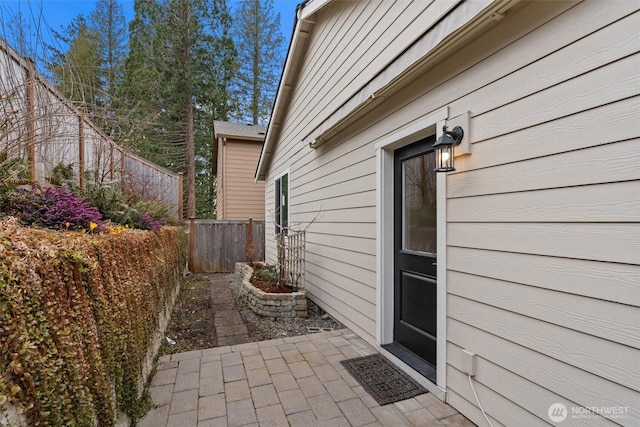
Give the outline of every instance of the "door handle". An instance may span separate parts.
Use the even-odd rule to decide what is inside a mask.
[[[437,266],[437,262],[434,262],[430,265],[434,266]]]

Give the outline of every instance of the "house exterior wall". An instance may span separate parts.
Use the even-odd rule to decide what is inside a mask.
[[[223,151],[218,155],[222,163],[217,171],[222,171],[222,179],[218,184],[218,191],[222,188],[222,193],[218,193],[218,219],[233,220],[245,220],[249,218],[260,221],[265,220],[264,189],[264,181],[254,182],[255,168],[260,155],[261,143],[231,139],[227,138],[224,143],[220,145]]]
[[[640,65],[637,2],[587,2],[578,4],[562,13],[558,5],[529,5],[518,12],[523,18],[508,20],[457,56],[481,59],[483,41],[503,40],[503,48],[420,97],[428,103],[447,98],[451,116],[471,110],[472,155],[459,161],[459,173],[449,174],[447,185],[447,317],[447,385],[449,402],[478,423],[482,418],[461,366],[463,348],[478,353],[476,382],[486,410],[502,425],[533,425],[548,422],[548,407],[557,402],[569,407],[629,407],[628,417],[613,420],[627,426],[640,423],[640,329],[639,268],[640,174],[640,126],[628,124],[638,122],[640,79],[636,70]],[[455,74],[454,57],[432,77]],[[569,419],[570,424],[610,424],[607,420]]]
[[[364,336],[371,342],[375,341],[376,222],[375,199],[375,152],[367,144],[339,146],[330,151],[322,149],[314,153],[301,140],[329,114],[357,91],[363,82],[374,77],[391,60],[410,45],[426,27],[434,23],[457,2],[450,0],[433,2],[430,6],[425,2],[400,1],[334,2],[319,12],[315,31],[311,33],[308,48],[282,129],[277,148],[265,179],[267,212],[273,209],[274,178],[290,168],[290,218],[292,227],[304,228],[315,218],[313,225],[307,231],[306,283],[311,294],[322,306],[337,307],[333,314],[356,332]],[[267,226],[266,241],[267,260],[275,261],[275,238]]]
[[[448,174],[446,186],[447,232],[447,401],[476,424],[484,421],[461,366],[463,348],[477,353],[476,389],[494,425],[541,425],[549,422],[548,407],[555,402],[569,407],[629,407],[626,417],[614,420],[623,425],[640,424],[640,227],[640,74],[638,2],[578,2],[528,2],[512,10],[497,24],[389,97],[380,106],[315,150],[299,142],[352,92],[350,76],[366,81],[376,60],[388,57],[416,34],[413,22],[391,3],[337,2],[320,14],[266,179],[267,210],[273,199],[273,177],[283,170],[290,169],[290,222],[307,228],[306,283],[311,298],[348,327],[372,343],[376,338],[376,156],[374,141],[423,116],[448,107],[450,118],[470,111],[471,156],[456,158],[456,172]],[[597,416],[592,420],[570,419],[570,424],[608,425],[612,422]],[[413,2],[397,2],[416,17],[428,14]],[[275,259],[274,237],[267,230],[267,259]],[[395,12],[401,25],[373,25]],[[367,52],[366,66],[360,57],[349,60],[357,48]],[[333,59],[336,51],[343,55],[346,63]],[[368,37],[357,32],[369,28]]]

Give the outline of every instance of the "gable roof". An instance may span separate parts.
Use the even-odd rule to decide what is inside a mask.
[[[264,179],[266,165],[270,159],[275,141],[280,130],[281,122],[284,117],[294,84],[297,79],[297,75],[309,36],[315,23],[313,15],[333,0],[306,0],[296,6],[296,12],[291,39],[273,107],[265,138],[255,175],[255,180]]]
[[[263,141],[268,127],[264,126],[235,123],[222,121],[214,121],[214,138],[222,137],[233,138],[257,141]]]
[[[399,54],[371,80],[362,82],[362,86],[336,110],[323,120],[321,124],[302,139],[313,148],[339,131],[344,125],[361,116],[385,99],[386,95],[403,87],[413,77],[433,66],[479,32],[502,18],[505,12],[517,4],[519,0],[452,0],[450,5],[435,24],[425,29],[424,33],[405,50]],[[298,5],[295,25],[284,68],[255,176],[255,181],[265,179],[267,168],[279,136],[281,124],[288,111],[288,104],[302,64],[306,45],[316,23],[315,14],[329,3],[336,0],[312,0]]]

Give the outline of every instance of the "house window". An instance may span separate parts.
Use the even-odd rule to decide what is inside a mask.
[[[275,180],[275,232],[276,234],[280,233],[282,229],[286,230],[288,226],[288,211],[289,187],[288,183],[290,174],[286,173]]]

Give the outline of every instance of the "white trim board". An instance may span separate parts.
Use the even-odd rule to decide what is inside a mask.
[[[437,137],[441,136],[442,128],[448,117],[448,108],[445,107],[393,131],[375,141],[376,155],[376,199],[377,208],[376,243],[377,266],[376,295],[376,340],[379,345],[390,344],[393,340],[394,298],[393,294],[394,276],[394,249],[393,245],[394,235],[393,193],[394,157],[394,150],[410,144],[435,133]],[[430,384],[424,386],[438,397],[444,400],[446,387],[446,174],[437,174],[437,196],[438,210],[437,223],[438,231],[437,244],[438,256],[437,279],[437,344],[436,385],[421,376],[421,383],[425,381]],[[412,376],[419,374],[403,363],[399,363],[397,358],[389,357]],[[384,355],[390,355],[385,350]]]
[[[288,176],[287,185],[287,196],[286,194],[287,200],[286,199],[287,207],[287,225],[290,226],[291,224],[291,211],[290,207],[291,193],[291,177],[290,168],[288,168],[273,177],[272,180],[274,184],[274,194],[275,192],[275,182],[279,179],[286,175]],[[275,215],[275,209],[274,212],[274,229],[276,220]],[[274,199],[272,197],[271,201],[272,203]],[[275,232],[273,235],[275,236]]]

